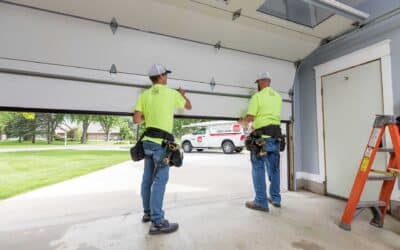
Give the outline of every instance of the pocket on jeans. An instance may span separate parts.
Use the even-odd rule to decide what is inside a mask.
[[[264,146],[264,150],[268,152],[279,152],[279,144],[277,140],[277,139],[272,138],[268,138],[265,145]]]
[[[153,151],[149,149],[144,148],[146,149],[144,149],[145,156],[152,156],[153,155]]]

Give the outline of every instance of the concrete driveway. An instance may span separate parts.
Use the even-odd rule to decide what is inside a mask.
[[[288,192],[283,195],[283,205],[281,209],[272,208],[269,214],[249,210],[244,207],[244,202],[253,198],[248,154],[224,155],[220,153],[194,153],[185,155],[185,166],[180,169],[172,168],[165,201],[166,217],[172,221],[179,221],[181,228],[176,234],[154,237],[147,234],[149,225],[140,223],[142,213],[139,191],[142,172],[142,163],[126,162],[94,173],[28,193],[0,202],[0,249],[25,249],[36,250],[55,249],[78,250],[107,249],[117,250],[124,249],[287,249],[305,249],[309,250],[330,249],[400,249],[400,224],[388,216],[384,229],[378,229],[368,225],[369,213],[363,213],[353,224],[353,232],[344,232],[336,226],[340,218],[345,202],[305,192]]]

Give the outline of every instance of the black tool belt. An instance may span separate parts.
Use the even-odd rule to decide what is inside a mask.
[[[171,134],[163,130],[156,128],[150,127],[145,129],[147,130],[144,132],[144,136],[155,138],[163,139],[164,140],[173,142],[174,140],[174,136]]]
[[[258,155],[263,155],[267,153],[263,149],[264,144],[265,146],[265,141],[262,137],[263,135],[268,136],[269,136],[278,140],[280,144],[280,150],[281,152],[285,150],[285,136],[282,135],[281,129],[279,125],[269,125],[264,127],[257,129],[250,134],[246,139],[245,143],[247,150],[248,150]]]
[[[180,150],[179,145],[174,142],[174,138],[173,135],[167,132],[157,128],[151,128],[151,127],[146,129],[144,135],[150,137],[163,139],[162,145],[165,149],[166,151],[166,155],[164,159],[165,163],[169,165],[170,166],[174,166],[178,167],[182,166],[183,160],[183,155]]]
[[[156,128],[150,127],[145,129],[147,130],[142,134],[140,138],[134,147],[132,147],[130,151],[132,160],[135,161],[140,161],[145,157],[142,139],[145,136],[149,137],[162,139],[162,147],[164,147],[166,151],[166,155],[164,159],[165,163],[170,166],[174,166],[178,167],[182,166],[183,160],[183,155],[180,150],[179,145],[174,142],[174,136],[171,134],[163,130]]]
[[[255,131],[251,132],[255,135],[261,136],[264,135],[269,136],[275,138],[281,137],[282,135],[281,129],[279,125],[270,125],[263,127],[255,130]]]

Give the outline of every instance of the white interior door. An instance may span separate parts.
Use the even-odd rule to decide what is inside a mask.
[[[349,194],[359,167],[360,161],[371,131],[375,115],[383,113],[383,104],[380,59],[329,75],[322,77],[323,99],[324,127],[327,188],[328,193],[337,196],[347,198]],[[377,200],[381,182],[367,182],[362,198],[364,200]],[[386,155],[378,154],[373,168],[384,168],[386,165]]]

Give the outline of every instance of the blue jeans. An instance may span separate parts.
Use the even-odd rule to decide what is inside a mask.
[[[265,172],[267,171],[270,183],[270,189],[269,191],[272,201],[279,204],[281,203],[280,186],[280,145],[279,141],[273,138],[267,138],[264,146],[264,150],[269,153],[266,154],[268,155],[260,156],[251,153],[252,173],[253,184],[255,191],[255,203],[259,206],[264,208],[268,208],[268,205],[266,189],[266,179]]]
[[[168,181],[169,177],[169,167],[163,160],[165,156],[165,149],[161,145],[148,141],[144,141],[143,145],[145,153],[145,157],[144,170],[141,188],[141,193],[144,211],[144,213],[150,214],[152,222],[158,224],[164,220],[163,202],[166,185]],[[157,167],[156,174],[154,175],[156,166]]]

